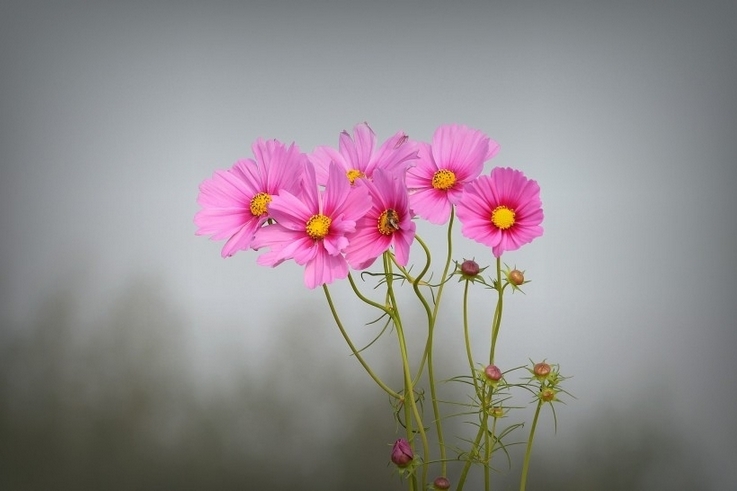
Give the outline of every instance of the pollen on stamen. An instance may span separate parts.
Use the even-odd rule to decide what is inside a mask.
[[[515,211],[503,205],[499,205],[492,212],[491,217],[491,221],[493,225],[502,230],[506,230],[513,226],[515,222]]]
[[[384,235],[390,235],[399,230],[400,229],[399,224],[400,219],[398,214],[395,210],[391,209],[387,209],[381,213],[378,219],[377,227],[380,233]]]
[[[352,169],[348,171],[347,170],[346,175],[349,180],[352,185],[355,181],[357,179],[365,177],[365,174],[361,171],[357,169]]]
[[[456,177],[454,173],[447,169],[440,169],[434,173],[432,180],[432,185],[435,189],[442,190],[447,190],[451,188],[455,185],[456,181]]]
[[[270,195],[263,192],[258,193],[251,199],[249,208],[252,215],[255,216],[260,216],[266,214],[268,208],[268,204],[272,199]]]
[[[318,215],[314,215],[306,222],[306,232],[311,238],[317,240],[322,239],[328,234],[331,223],[331,219],[325,215],[319,214]]]

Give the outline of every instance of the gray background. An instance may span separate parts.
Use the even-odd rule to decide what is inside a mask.
[[[545,236],[503,258],[528,272],[527,294],[509,297],[498,362],[507,367],[545,358],[561,364],[575,399],[558,408],[558,433],[554,434],[550,416],[544,417],[533,462],[535,489],[728,489],[737,480],[734,371],[735,327],[735,157],[737,149],[737,5],[733,2],[302,2],[7,2],[0,4],[0,431],[0,487],[7,489],[241,489],[249,484],[279,489],[298,484],[306,489],[403,489],[386,464],[395,429],[383,396],[361,372],[329,319],[321,291],[303,288],[301,268],[288,263],[273,270],[256,266],[253,251],[223,261],[219,244],[194,236],[197,186],[213,172],[247,156],[257,136],[297,142],[305,152],[323,144],[336,145],[339,131],[367,120],[382,141],[400,129],[426,142],[439,124],[458,122],[480,129],[501,143],[501,152],[490,164],[516,167],[541,183]],[[460,288],[451,288],[441,321],[444,364],[464,367],[458,327]],[[355,305],[341,282],[334,288],[357,340],[369,340],[376,331],[362,326],[370,312]],[[491,309],[481,293],[474,305],[475,344],[483,355]],[[393,340],[388,335],[370,355],[390,380],[395,372]],[[491,263],[489,251],[457,236],[455,258]],[[438,248],[443,229],[420,223],[419,232]]]

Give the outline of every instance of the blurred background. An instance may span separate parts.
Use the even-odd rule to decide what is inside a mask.
[[[505,368],[543,359],[560,364],[572,397],[557,407],[557,433],[550,412],[543,415],[536,439],[528,490],[724,490],[737,481],[734,366],[737,269],[735,262],[735,169],[737,150],[737,5],[733,2],[438,2],[107,2],[10,0],[0,4],[0,490],[405,489],[388,464],[391,443],[399,436],[386,399],[353,358],[330,318],[322,292],[303,288],[301,268],[289,262],[273,269],[257,267],[253,251],[222,260],[219,244],[193,234],[198,183],[250,153],[256,137],[296,141],[304,151],[337,143],[339,132],[367,120],[381,141],[400,130],[427,142],[438,125],[457,122],[482,130],[501,144],[501,153],[487,165],[516,166],[542,185],[545,235],[502,259],[528,272],[527,294],[508,297],[497,362]],[[440,363],[449,374],[466,363],[460,335],[460,285],[450,285],[439,325]],[[360,346],[378,332],[341,281],[332,288],[347,326]],[[367,355],[387,380],[397,380],[395,339],[388,334]],[[485,354],[492,303],[479,291],[473,302],[474,345]],[[457,235],[454,257],[491,264],[490,251]],[[499,459],[498,489],[516,489],[521,459],[510,469]],[[441,258],[444,228],[420,223],[419,230]]]

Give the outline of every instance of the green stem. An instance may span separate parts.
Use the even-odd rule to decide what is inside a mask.
[[[522,473],[520,484],[520,491],[525,491],[529,466],[532,447],[536,428],[541,407],[542,407],[543,401],[539,399],[538,403],[533,420],[528,440],[523,464]]]
[[[412,282],[413,290],[425,309],[428,323],[428,332],[431,331],[434,325],[432,312],[427,301],[420,291],[419,287],[422,279],[429,269],[431,262],[431,256],[430,251],[426,244],[416,234],[415,239],[423,249],[426,255],[426,262],[425,266],[417,277],[412,279],[406,270],[402,270],[406,277]],[[422,373],[430,350],[432,346],[432,336],[428,335],[425,348],[415,377],[412,383],[417,384]]]
[[[407,346],[400,315],[393,288],[392,263],[387,252],[383,256],[388,298],[391,306],[390,313],[396,329],[403,369],[405,390],[404,391],[404,400],[406,427],[408,441],[412,443],[413,437],[413,433],[411,421],[411,416],[413,416],[418,425],[418,431],[422,442],[425,461],[429,460],[429,446],[421,415],[418,410],[414,395],[414,386],[411,372],[409,364],[409,359]],[[421,483],[424,490],[427,480],[428,467],[426,463],[424,463]]]
[[[436,322],[443,290],[445,285],[452,260],[452,229],[454,221],[454,208],[451,208],[447,234],[447,256],[436,298],[435,305],[433,310],[432,321],[429,326],[428,335],[428,345],[427,349],[428,361],[428,380],[430,388],[432,404],[438,438],[441,466],[441,476],[447,476],[447,461],[442,424],[436,391],[436,386],[434,376],[433,351],[433,345],[434,329]]]
[[[353,290],[357,297],[365,303],[385,312],[385,313],[390,314],[386,306],[380,304],[371,300],[363,295],[360,291],[355,283],[355,281],[349,272],[348,279],[350,284]]]
[[[392,397],[400,400],[402,396],[387,386],[373,371],[360,354],[348,335],[339,317],[328,289],[327,285],[323,285],[323,289],[334,319],[340,331],[350,348],[353,354],[369,375],[384,391]]]
[[[484,439],[485,443],[484,448],[484,487],[485,491],[490,491],[490,461],[491,455],[490,440],[490,436],[488,431],[484,431]]]
[[[457,491],[461,491],[464,487],[466,478],[473,460],[479,450],[479,445],[484,434],[488,432],[486,430],[488,419],[488,413],[485,409],[480,412],[482,413],[481,422],[476,437],[471,448],[471,453],[465,463],[460,476],[456,490]]]
[[[481,397],[479,389],[477,377],[471,349],[468,319],[468,307],[467,309],[469,287],[470,281],[466,280],[464,288],[463,301],[463,326],[466,352],[475,390],[477,397]]]
[[[491,442],[488,449],[487,453],[488,457],[486,461],[487,465],[487,473],[490,475],[491,466],[490,465],[491,458],[495,449],[497,441],[496,434],[496,428],[498,419],[494,417],[492,424],[490,436]],[[489,476],[489,488],[491,480]],[[488,409],[491,410],[491,408]]]
[[[501,262],[500,258],[497,258],[496,263],[496,269],[497,275],[496,284],[496,288],[498,292],[498,298],[492,323],[492,329],[490,353],[490,364],[494,364],[495,349],[500,328],[503,308],[503,291],[504,289],[501,282]]]
[[[414,379],[415,383],[419,378],[424,368],[425,359],[427,360],[428,378],[434,419],[438,436],[438,442],[441,466],[441,475],[447,475],[447,456],[444,441],[444,437],[434,374],[433,349],[434,329],[444,288],[452,260],[452,229],[454,221],[454,210],[452,209],[449,221],[447,235],[447,256],[434,304],[432,312],[429,311],[429,307],[419,290],[419,282],[429,269],[430,263],[430,252],[427,246],[419,237],[415,236],[417,241],[426,253],[427,259],[426,265],[413,283],[413,289],[425,308],[428,316],[428,334],[424,353],[417,374]]]
[[[417,406],[414,395],[414,388],[412,381],[403,329],[400,321],[396,326],[399,341],[402,360],[405,383],[405,394],[404,403],[406,409],[409,398],[409,407],[414,418],[418,426],[417,431],[421,438],[423,449],[423,454],[425,457],[425,463],[423,464],[422,489],[424,489],[427,481],[428,466],[427,461],[429,458],[429,446],[422,419]],[[411,419],[410,415],[406,412],[407,435],[410,442],[412,437]]]

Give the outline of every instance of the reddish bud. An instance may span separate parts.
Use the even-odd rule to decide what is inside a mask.
[[[473,260],[465,260],[461,265],[461,271],[464,276],[474,277],[478,275],[480,271],[479,265]]]
[[[391,455],[391,459],[394,464],[401,468],[406,467],[413,459],[413,452],[407,440],[403,438],[400,438],[394,443]]]
[[[445,477],[437,477],[433,482],[433,489],[438,490],[446,490],[450,488],[450,481]]]
[[[523,272],[520,271],[516,269],[515,269],[510,272],[509,271],[508,277],[509,281],[516,286],[519,286],[523,284],[525,280]]]
[[[545,362],[541,362],[534,365],[533,369],[533,373],[536,378],[540,380],[546,379],[551,372],[551,366]]]
[[[500,369],[495,365],[488,365],[484,370],[485,375],[490,381],[494,382],[498,382],[502,377],[502,373]]]

